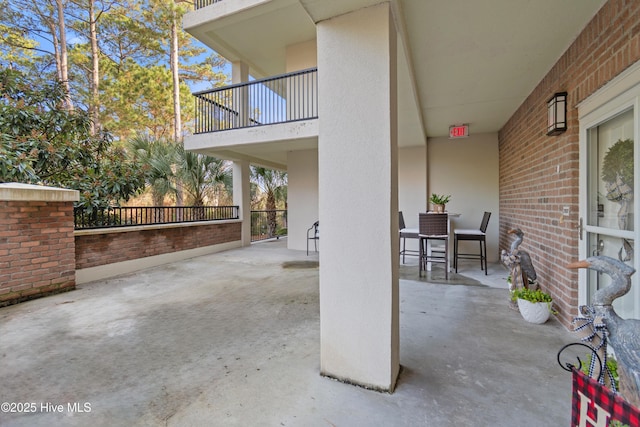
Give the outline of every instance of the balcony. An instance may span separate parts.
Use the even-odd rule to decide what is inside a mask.
[[[195,121],[195,134],[207,133],[258,126],[286,123],[317,118],[318,112],[317,68],[309,69],[211,90],[203,91],[194,93],[196,114]]]
[[[195,0],[194,3],[194,9],[197,10],[205,7],[222,1],[223,0]]]

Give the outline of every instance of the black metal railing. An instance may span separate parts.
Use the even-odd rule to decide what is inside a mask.
[[[318,114],[317,81],[317,68],[296,72],[229,86],[221,88],[194,93],[196,113],[195,128],[196,134],[263,125],[289,122],[317,118]]]
[[[273,238],[278,238],[287,235],[287,210],[251,210],[251,241],[258,241]]]
[[[219,2],[223,0],[195,0],[194,3],[194,9],[196,10]]]
[[[76,230],[164,224],[219,220],[239,219],[239,206],[200,206],[198,207],[113,207],[103,210],[95,210],[88,212],[85,208],[79,207],[74,208],[74,225]],[[273,238],[279,238],[287,235],[287,210],[257,210],[251,212],[251,241],[258,241]]]
[[[74,225],[76,230],[81,229],[120,227],[143,225],[151,225],[188,222],[235,219],[239,219],[239,206],[196,206],[194,207],[113,207],[103,210],[94,210],[90,212],[81,207],[74,208]]]

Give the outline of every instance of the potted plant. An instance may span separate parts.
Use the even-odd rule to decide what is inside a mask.
[[[517,301],[518,309],[525,320],[531,323],[540,324],[545,323],[548,319],[550,314],[555,314],[555,312],[552,308],[552,303],[553,301],[550,295],[538,289],[534,290],[525,287],[514,289],[511,294],[513,301]]]
[[[445,210],[445,205],[450,201],[451,197],[451,195],[439,195],[433,192],[429,200],[433,205],[433,211],[439,213],[443,213]]]
[[[604,375],[605,385],[606,386],[611,389],[618,390],[620,389],[618,367],[617,360],[613,354],[607,354],[606,363],[606,370],[612,375],[610,376],[606,374]],[[591,375],[590,369],[593,357],[593,353],[588,353],[586,357],[586,362],[582,364],[581,369],[582,373],[587,376]],[[595,366],[598,366],[598,363],[595,363]],[[613,380],[613,384],[611,384],[611,380]]]

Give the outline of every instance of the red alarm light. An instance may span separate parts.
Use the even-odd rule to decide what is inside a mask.
[[[465,125],[456,125],[450,126],[449,131],[449,138],[451,139],[468,137],[469,135],[468,129],[469,125],[467,124],[463,124]]]

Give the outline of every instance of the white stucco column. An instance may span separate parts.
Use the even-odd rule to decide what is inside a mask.
[[[233,161],[233,204],[240,206],[240,218],[242,221],[242,230],[241,234],[242,246],[247,246],[251,244],[251,227],[250,182],[250,165],[248,161]]]
[[[321,374],[379,390],[393,391],[399,370],[399,321],[397,143],[396,32],[389,4],[384,3],[320,22],[317,26],[319,95],[319,180],[320,262]]]
[[[246,63],[239,61],[235,61],[237,62],[232,62],[232,84],[243,83],[249,81],[249,68]]]
[[[288,188],[287,192],[288,206],[288,230],[287,243],[289,249],[298,250],[307,250],[307,231],[318,218],[318,153],[316,149],[290,151],[287,156]],[[311,250],[314,251],[314,241],[309,241]]]
[[[238,125],[242,127],[248,125],[249,121],[249,107],[248,92],[247,88],[244,88],[233,95],[234,108],[238,113]],[[232,62],[232,84],[244,83],[249,81],[249,68],[246,63],[238,61],[239,62]]]

